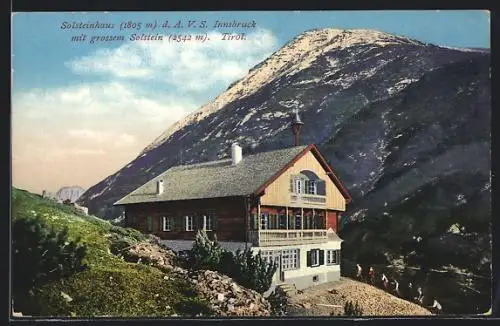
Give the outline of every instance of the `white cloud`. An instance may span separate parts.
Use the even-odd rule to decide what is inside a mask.
[[[119,82],[111,82],[107,83],[81,84],[52,89],[34,89],[29,91],[13,94],[13,117],[20,116],[29,119],[49,119],[69,117],[94,119],[103,118],[123,118],[131,115],[137,121],[155,121],[163,123],[167,121],[172,122],[178,120],[198,106],[196,104],[186,99],[160,94],[153,98],[141,93],[138,89]]]
[[[71,83],[55,87],[15,91],[12,95],[12,149],[14,178],[27,186],[46,189],[53,181],[72,184],[75,177],[82,176],[82,181],[95,183],[123,166],[174,123],[210,100],[230,83],[244,76],[251,67],[263,60],[276,49],[277,41],[273,34],[265,30],[259,30],[248,35],[248,41],[221,41],[222,33],[209,33],[211,40],[203,43],[134,42],[125,43],[116,49],[98,49],[94,53],[65,63],[76,74],[77,84]],[[93,75],[101,75],[103,81],[97,83]]]
[[[84,129],[71,129],[67,131],[68,136],[76,139],[89,141],[95,144],[112,144],[113,147],[116,148],[124,147],[132,145],[136,143],[136,138],[132,135],[125,133],[120,133],[113,131],[107,131]]]
[[[14,162],[54,162],[74,159],[78,157],[92,161],[96,155],[103,155],[132,158],[170,125],[199,106],[186,99],[163,94],[159,94],[151,98],[136,88],[122,83],[111,82],[109,83],[79,84],[53,89],[37,89],[15,93],[12,100],[12,137]]]
[[[97,50],[91,56],[84,56],[66,63],[74,72],[81,74],[103,74],[121,78],[148,80],[164,83],[183,91],[205,91],[215,84],[220,83],[226,84],[244,76],[250,68],[267,57],[276,49],[277,39],[270,31],[260,29],[247,35],[247,40],[232,41],[222,40],[222,34],[214,31],[208,33],[209,40],[205,42],[169,42],[166,36],[163,41],[138,41],[125,43],[118,48],[110,50],[106,49]]]

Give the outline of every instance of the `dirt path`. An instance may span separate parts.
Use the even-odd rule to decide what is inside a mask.
[[[363,316],[400,316],[423,315],[433,315],[430,311],[418,305],[399,298],[368,284],[356,281],[348,278],[343,277],[337,282],[327,283],[306,289],[302,293],[292,296],[289,303],[289,315],[296,316],[327,316],[333,312],[336,314],[343,314],[343,308],[346,301],[358,302],[363,311]],[[323,305],[336,305],[340,307],[322,306]]]

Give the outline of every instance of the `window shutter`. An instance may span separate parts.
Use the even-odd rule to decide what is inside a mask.
[[[184,230],[187,230],[188,222],[188,216],[184,216]]]
[[[153,225],[152,224],[152,218],[151,216],[147,216],[147,227],[149,232],[153,231],[152,230]]]
[[[193,219],[194,219],[194,228],[195,230],[199,230],[203,229],[204,223],[203,225],[204,220],[204,216],[202,215],[195,215]]]
[[[319,265],[324,265],[325,263],[324,250],[318,250],[319,252]]]
[[[176,222],[175,224],[176,219],[173,217],[169,217],[170,221],[171,229],[172,231],[175,230],[176,226]]]
[[[213,214],[215,215],[212,215],[212,226],[214,231],[216,231],[218,228],[218,220],[217,215]]]
[[[316,183],[317,195],[326,195],[326,182],[323,180],[317,180]]]
[[[295,176],[293,175],[291,175],[290,178],[290,192],[294,193],[295,192],[294,185]]]
[[[307,256],[306,266],[309,267],[312,265],[311,262],[311,251],[307,251],[306,258]]]

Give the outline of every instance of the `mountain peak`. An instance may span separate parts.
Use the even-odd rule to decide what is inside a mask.
[[[175,123],[143,150],[140,155],[160,145],[168,140],[170,136],[187,125],[200,121],[236,99],[248,96],[254,93],[264,85],[284,75],[293,75],[310,66],[321,56],[329,51],[336,49],[341,49],[359,45],[373,44],[375,46],[381,47],[393,44],[414,44],[423,45],[423,43],[376,30],[362,29],[353,29],[349,30],[329,28],[322,29],[311,29],[299,35],[263,61],[252,68],[246,76],[232,84],[226,91],[221,94],[213,101],[203,106],[198,110],[193,112],[183,119]]]

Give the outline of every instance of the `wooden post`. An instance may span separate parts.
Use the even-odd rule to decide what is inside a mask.
[[[286,228],[288,231],[289,227],[289,213],[287,205],[285,208],[286,222]]]
[[[327,229],[327,223],[328,213],[327,209],[325,209],[324,224],[324,229]]]
[[[304,223],[303,225],[304,219],[304,211],[302,207],[301,208],[301,229],[304,230]]]
[[[257,208],[257,228],[260,232],[261,226],[261,222],[260,203],[258,203]]]

